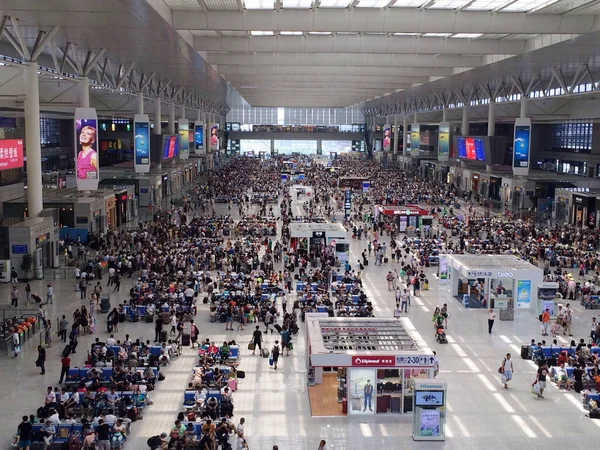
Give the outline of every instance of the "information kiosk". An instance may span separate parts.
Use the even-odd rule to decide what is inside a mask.
[[[414,383],[413,410],[413,424],[412,435],[414,440],[430,440],[441,441],[445,440],[447,382],[436,379],[417,379]]]

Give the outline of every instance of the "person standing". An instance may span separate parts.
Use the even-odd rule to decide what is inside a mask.
[[[548,336],[548,330],[550,319],[550,315],[548,307],[542,314],[541,318],[542,324],[542,336]]]
[[[163,329],[163,322],[162,318],[159,314],[155,322],[155,337],[154,342],[158,342],[160,341],[161,333]]]
[[[47,286],[47,304],[52,304],[53,302],[53,288],[51,283],[50,282]]]
[[[508,390],[508,386],[507,384],[511,379],[512,381],[512,376],[514,372],[510,353],[507,353],[505,358],[503,359],[502,366],[502,371],[504,388]]]
[[[16,443],[20,449],[30,450],[30,448],[33,431],[32,433],[33,428],[32,423],[29,421],[28,416],[24,415],[22,419],[22,423],[18,426]]]
[[[40,374],[43,375],[45,374],[45,370],[46,352],[42,345],[38,345],[37,349],[38,353],[38,356],[36,362],[36,366],[40,368],[41,371]]]
[[[319,446],[317,450],[327,450],[326,447],[326,442],[325,440],[321,440],[319,444]]]
[[[110,450],[111,446],[110,445],[110,440],[111,428],[108,424],[104,423],[103,418],[98,420],[99,425],[96,428],[96,436],[97,440],[96,445],[97,450]]]
[[[13,345],[14,357],[16,358],[20,352],[21,351],[20,338],[17,328],[15,327],[12,335]]]
[[[572,337],[573,336],[571,327],[572,325],[572,311],[570,307],[570,303],[566,303],[565,313],[563,317],[563,335],[568,334],[568,336]]]
[[[399,303],[396,303],[396,306],[394,310],[394,317],[395,319],[399,319],[401,317],[402,309]]]
[[[31,288],[29,283],[27,283],[25,287],[26,299],[27,305],[29,305],[31,301]]]
[[[413,295],[416,297],[418,297],[420,293],[420,280],[418,276],[416,276],[414,277],[413,290]]]
[[[59,336],[62,340],[63,343],[65,343],[67,339],[67,332],[69,323],[65,315],[61,315],[63,316],[59,322]]]
[[[367,380],[367,382],[364,387],[363,391],[364,395],[364,407],[363,412],[365,412],[368,406],[369,410],[372,411],[372,402],[373,386],[370,381],[371,380]]]
[[[61,373],[60,377],[59,384],[63,384],[63,379],[65,379],[70,368],[70,364],[71,360],[68,356],[67,357],[63,357],[61,360]]]
[[[494,311],[493,308],[489,308],[488,313],[488,333],[491,334],[492,332],[493,327],[495,319],[496,316]]]
[[[80,297],[81,299],[85,299],[87,295],[87,281],[86,277],[82,274],[79,286],[80,290]]]
[[[278,359],[280,354],[279,340],[276,340],[271,352],[271,356],[273,360],[274,371],[275,370],[277,370]]]
[[[393,284],[394,276],[391,271],[388,271],[388,273],[386,277],[388,287],[388,291],[392,291],[393,289]]]
[[[262,351],[262,341],[263,341],[262,337],[262,333],[260,330],[260,326],[256,326],[256,328],[254,332],[253,333],[253,342],[255,346],[252,355],[253,353],[254,356],[255,352],[257,346],[259,350],[259,355],[261,355]]]
[[[18,275],[14,267],[11,270],[11,280],[13,285],[18,285]]]
[[[537,371],[536,380],[536,381],[539,385],[540,389],[539,393],[537,394],[538,398],[544,398],[543,395],[544,390],[546,387],[546,383],[548,372],[547,362],[545,361],[544,361]]]
[[[52,327],[52,323],[50,319],[45,320],[45,334],[44,332],[45,338],[45,344],[47,347],[51,347],[52,335],[51,329]]]
[[[119,292],[120,290],[121,279],[121,275],[119,270],[117,270],[114,275],[114,284],[115,286],[113,292]]]
[[[402,310],[407,313],[409,311],[407,310],[410,296],[410,292],[409,294],[408,289],[404,289],[404,291],[401,295],[401,303],[400,305]]]
[[[169,334],[176,334],[177,324],[178,321],[177,320],[176,314],[173,312],[170,319],[171,329]]]
[[[11,292],[11,306],[18,308],[19,293],[18,292],[17,287],[18,286],[14,285]]]

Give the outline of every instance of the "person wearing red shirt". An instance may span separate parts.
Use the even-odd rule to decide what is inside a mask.
[[[70,368],[70,363],[71,361],[69,357],[63,357],[61,360],[61,373],[60,377],[59,384],[63,384],[63,380],[67,375],[68,371]]]

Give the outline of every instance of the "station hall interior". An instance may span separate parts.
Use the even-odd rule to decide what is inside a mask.
[[[282,354],[278,370],[250,349],[254,327],[231,331],[214,317],[225,295],[222,288],[217,301],[194,284],[194,320],[202,340],[237,342],[225,361],[234,403],[233,428],[244,417],[243,433],[231,432],[232,449],[303,449],[352,450],[375,446],[383,448],[446,449],[589,448],[600,438],[600,420],[590,419],[600,380],[585,384],[590,393],[564,389],[552,368],[544,400],[533,392],[542,361],[552,361],[563,351],[575,356],[571,340],[590,342],[592,361],[599,353],[592,322],[600,297],[587,288],[598,281],[587,267],[581,277],[579,263],[597,258],[600,229],[600,0],[0,0],[0,315],[0,394],[8,400],[0,411],[0,448],[12,447],[22,415],[36,414],[49,386],[70,387],[89,381],[86,354],[94,352],[94,339],[107,340],[107,312],[97,304],[94,334],[79,335],[79,350],[70,355],[73,377],[67,385],[58,382],[63,362],[60,318],[88,305],[75,274],[83,259],[96,258],[97,242],[165,220],[213,221],[203,216],[231,216],[231,228],[253,222],[276,229],[268,238],[293,252],[331,251],[338,275],[327,279],[327,293],[343,292],[356,316],[331,314],[325,305],[298,309],[298,328],[289,357]],[[205,421],[188,420],[195,400],[187,385],[205,354],[171,342],[170,363],[159,368],[165,377],[139,406],[141,420],[128,423],[125,443],[110,440],[112,448],[149,448],[148,439],[166,432],[168,441],[179,412],[199,439],[187,448],[200,448]],[[519,255],[509,243],[502,255],[487,253],[494,236],[485,223],[561,230],[554,244],[536,243],[540,255]],[[406,260],[419,261],[419,239],[436,247],[421,268],[427,285],[400,316],[387,276],[395,272],[394,286],[414,293],[413,280],[396,275],[403,267],[391,255],[395,245],[408,245]],[[116,338],[152,340],[159,315],[127,306]],[[114,308],[132,301],[142,269],[123,279],[121,291],[107,285],[110,263],[93,266]],[[304,304],[320,290],[292,270],[288,302]],[[63,448],[84,431],[79,412],[74,426],[61,425],[48,448]],[[254,186],[237,198],[218,191],[219,182],[234,174]],[[52,331],[41,325],[37,303],[25,304],[25,284],[45,302],[51,286],[55,301],[44,306]],[[551,323],[563,321],[561,309],[569,303],[569,332],[545,337],[542,316],[548,310]],[[273,302],[275,323],[284,324],[283,303],[270,285],[259,283],[263,302]],[[392,190],[426,185],[414,202],[398,202]],[[447,303],[446,342],[440,342],[434,310]],[[387,248],[385,263],[379,265],[367,248],[373,239]],[[512,354],[513,380],[498,372],[508,352]],[[560,298],[559,291],[573,281],[582,297]],[[550,263],[558,248],[563,270],[557,281]],[[46,349],[46,369],[40,376],[38,344]],[[584,252],[577,239],[560,244],[578,233],[591,239]],[[367,229],[375,223],[394,232],[375,236]],[[343,272],[361,271],[360,290]],[[437,204],[430,188],[453,201]],[[265,346],[275,346],[275,336],[265,332]],[[12,306],[15,277],[20,307]],[[163,355],[157,338],[149,350]],[[46,417],[39,416],[33,430],[38,432]],[[275,262],[275,272],[287,270],[281,262]],[[269,253],[263,244],[257,259]]]

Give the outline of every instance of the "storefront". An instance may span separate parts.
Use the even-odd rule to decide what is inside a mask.
[[[572,217],[570,223],[572,225],[580,226],[584,225],[590,228],[596,228],[596,194],[578,192],[573,194],[573,199],[572,210],[573,208]]]
[[[486,308],[490,307],[503,310],[511,310],[515,308],[529,309],[533,301],[532,296],[537,292],[538,286],[543,282],[543,270],[513,255],[450,255],[446,256],[447,280],[445,285],[451,295],[460,300],[468,308]]]
[[[347,232],[341,223],[305,223],[293,222],[289,224],[290,236],[290,246],[296,251],[307,252],[311,252],[317,255],[330,252],[336,256],[341,263],[345,263],[349,255],[349,244],[346,238]]]
[[[421,208],[417,205],[405,205],[401,206],[383,205],[376,205],[374,209],[374,217],[376,221],[382,224],[389,223],[396,223],[399,232],[412,232],[432,226],[433,218],[428,210]]]
[[[55,219],[51,216],[42,216],[35,218],[26,218],[21,222],[10,226],[8,230],[9,242],[8,241],[10,259],[12,267],[16,269],[20,278],[28,278],[43,279],[44,275],[44,268],[58,267],[59,258],[55,258],[58,254],[58,238],[55,232]],[[31,263],[29,271],[26,273],[22,269],[23,259],[31,257]]]
[[[433,354],[408,318],[392,319],[370,318],[331,318],[324,314],[306,314],[306,320],[308,388],[312,416],[325,416],[395,414],[413,413],[415,381],[432,378],[436,360]]]
[[[104,229],[105,231],[109,230],[114,231],[117,227],[117,212],[116,201],[114,193],[105,199],[105,215],[106,221]]]

